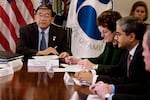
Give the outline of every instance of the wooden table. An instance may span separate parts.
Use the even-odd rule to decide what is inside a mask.
[[[75,89],[74,90],[74,86],[69,86],[65,85],[63,78],[64,73],[54,73],[54,75],[52,78],[51,74],[46,73],[42,72],[41,73],[37,72],[27,72],[27,65],[25,62],[21,70],[14,73],[12,80],[8,82],[2,83],[0,81],[0,100],[69,100],[73,93]]]

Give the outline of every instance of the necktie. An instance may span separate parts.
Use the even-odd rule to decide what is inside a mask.
[[[132,56],[129,52],[127,62],[127,75],[129,78],[129,68],[131,61]]]
[[[42,36],[40,47],[40,50],[42,50],[46,49],[46,43],[44,35],[45,33],[43,31],[41,32]]]

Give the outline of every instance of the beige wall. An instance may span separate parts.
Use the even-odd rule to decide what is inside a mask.
[[[116,10],[120,12],[122,16],[125,16],[129,15],[130,10],[134,2],[139,1],[139,0],[113,0],[114,2],[114,10]],[[148,20],[146,22],[150,23],[150,0],[140,0],[145,2],[146,2],[147,6],[148,6],[149,14]]]
[[[116,10],[120,12],[122,16],[126,16],[129,15],[130,10],[134,2],[139,1],[139,0],[113,0],[114,4],[114,10]],[[150,0],[140,0],[145,2],[146,2],[147,6],[148,6],[149,14],[148,20],[146,22],[150,23]],[[34,4],[34,8],[38,8],[36,7],[40,4],[41,0],[32,0],[32,1]]]
[[[34,5],[35,10],[40,4],[41,0],[32,0],[32,1]]]

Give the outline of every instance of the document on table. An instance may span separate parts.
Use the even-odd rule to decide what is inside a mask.
[[[52,60],[41,60],[37,59],[39,60],[35,59],[29,59],[28,62],[28,72],[47,72],[46,67],[46,66],[59,67],[59,60],[58,59]]]
[[[18,71],[22,68],[23,64],[22,59],[18,59],[10,61],[8,63],[10,67],[13,67],[14,72]]]
[[[0,64],[0,77],[12,74],[14,74],[13,67],[12,67],[7,64]]]
[[[58,59],[60,57],[56,55],[48,55],[46,56],[35,56],[31,57],[37,60],[51,60]]]
[[[63,67],[65,68],[53,68],[53,71],[56,72],[77,72],[83,70],[85,70],[79,65],[73,65],[63,64],[59,64]]]

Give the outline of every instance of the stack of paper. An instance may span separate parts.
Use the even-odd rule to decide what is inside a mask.
[[[48,55],[46,56],[35,56],[31,57],[37,60],[51,60],[58,59],[60,57],[56,55]]]
[[[49,60],[37,59],[29,59],[28,62],[28,72],[47,72],[52,68],[50,67],[55,67],[56,68],[57,67],[58,69],[59,65],[59,60],[57,59],[53,60]]]
[[[0,64],[0,77],[6,76],[12,74],[14,74],[13,67],[11,67],[7,64]]]
[[[6,62],[18,59],[22,59],[23,57],[23,55],[18,54],[9,52],[1,51],[0,52],[0,63],[8,63]]]
[[[14,72],[17,71],[22,70],[20,69],[24,66],[23,65],[22,59],[18,59],[14,60],[10,61],[9,60],[8,65],[13,68]]]
[[[0,64],[6,64],[7,66],[7,64],[11,67],[12,67],[14,71],[17,71],[21,69],[23,65],[22,59],[24,56],[20,54],[12,53],[13,52],[0,51]]]

